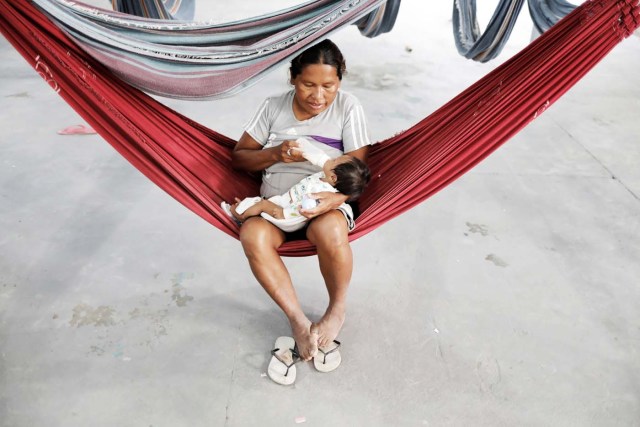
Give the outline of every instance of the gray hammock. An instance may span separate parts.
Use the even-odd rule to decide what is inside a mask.
[[[481,62],[487,62],[499,55],[512,32],[525,0],[500,0],[484,32],[481,32],[476,15],[476,0],[454,0],[453,17],[453,23],[454,39],[459,53],[466,58]],[[531,17],[538,33],[543,33],[574,9],[575,6],[563,0],[528,0],[528,5]]]
[[[295,56],[297,52],[325,38],[344,25],[356,24],[364,36],[374,37],[392,29],[401,0],[315,0],[272,13],[227,23],[216,24],[176,18],[193,16],[194,0],[113,0],[114,7],[142,14],[169,17],[160,19],[93,7],[82,3],[57,0],[31,0],[41,9],[84,50],[103,64],[122,80],[149,93],[166,97],[188,99],[210,99],[231,96],[253,84],[275,67]],[[453,17],[455,41],[458,49],[465,57],[484,62],[497,56],[510,35],[524,0],[501,0],[485,32],[480,32],[476,16],[475,0],[455,0]],[[558,20],[573,7],[562,0],[528,0],[535,26],[544,29]]]
[[[55,0],[32,0],[42,10],[85,51],[102,63],[123,80],[147,92],[167,97],[188,99],[193,98],[207,99],[231,96],[255,82],[274,67],[296,55],[298,51],[325,38],[334,31],[345,25],[355,23],[383,6],[385,0],[316,0],[273,13],[227,23],[218,24],[170,19],[152,19],[94,7],[78,2],[66,2]],[[379,31],[361,20],[364,31],[374,33]],[[381,14],[393,12],[393,8],[386,9]]]
[[[113,9],[125,13],[138,16],[155,19],[193,20],[195,15],[195,0],[112,0]]]
[[[476,0],[454,0],[453,22],[456,46],[461,54],[467,58],[482,62],[495,58],[502,50],[511,33],[522,7],[524,0],[501,0],[485,31],[481,33],[476,17]],[[149,18],[193,19],[195,7],[195,0],[113,0],[115,10]],[[576,7],[565,0],[529,0],[528,5],[530,14],[538,35],[546,31]],[[379,7],[355,23],[364,36],[374,37],[390,31],[395,23],[401,0],[387,0]]]
[[[195,13],[195,0],[112,0],[114,10],[121,12],[143,17],[154,19],[162,19],[193,20]],[[400,5],[400,0],[386,0],[383,4],[373,11],[356,22],[355,23],[363,36],[372,38],[391,31],[395,23]]]
[[[542,34],[553,26],[562,18],[568,14],[576,8],[576,6],[564,0],[529,0],[528,5],[529,11],[535,27],[538,33]]]

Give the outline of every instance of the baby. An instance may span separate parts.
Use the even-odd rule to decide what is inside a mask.
[[[249,197],[232,205],[223,201],[221,206],[230,217],[237,219],[241,214],[245,217],[259,215],[271,222],[286,232],[296,231],[304,227],[308,219],[299,213],[299,209],[313,209],[318,202],[309,194],[328,191],[341,193],[348,197],[347,201],[354,201],[361,195],[370,179],[370,171],[366,164],[357,158],[347,155],[343,155],[332,159],[319,149],[303,138],[297,140],[304,157],[315,165],[322,167],[322,171],[309,176],[303,179],[291,188],[287,193],[264,199],[257,197]]]

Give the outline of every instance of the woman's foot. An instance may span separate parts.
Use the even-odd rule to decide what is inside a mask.
[[[315,324],[313,329],[317,331],[318,335],[318,346],[322,348],[327,346],[335,339],[336,339],[344,323],[346,312],[345,308],[342,306],[334,306],[336,305],[327,307],[327,310],[321,320],[316,324]]]
[[[295,321],[291,321],[292,334],[297,346],[298,353],[301,359],[305,361],[311,360],[317,353],[319,340],[317,331],[312,330],[312,322],[305,317],[305,320]]]

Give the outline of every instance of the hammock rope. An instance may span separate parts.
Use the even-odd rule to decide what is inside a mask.
[[[640,26],[640,6],[637,0],[600,0],[585,2],[523,50],[411,128],[372,147],[369,161],[373,177],[370,185],[360,201],[361,214],[349,240],[355,240],[427,199],[466,172],[542,113],[624,39]],[[237,238],[239,229],[218,205],[223,200],[257,194],[259,183],[255,176],[230,169],[230,156],[234,141],[179,114],[118,79],[76,45],[29,1],[0,0],[0,30],[36,71],[108,142],[135,167],[174,198],[223,232]],[[285,256],[302,256],[316,253],[309,241],[287,241],[279,250]]]

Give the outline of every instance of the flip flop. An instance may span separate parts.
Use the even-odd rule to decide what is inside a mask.
[[[317,355],[313,359],[315,368],[319,371],[325,373],[330,372],[336,369],[340,365],[341,361],[341,355],[338,349],[341,344],[338,340],[333,340],[333,344],[319,349]]]
[[[57,133],[61,135],[81,135],[96,134],[97,132],[91,127],[80,124],[78,125],[72,125],[58,131]]]
[[[267,372],[269,377],[275,382],[282,385],[290,385],[294,383],[297,374],[295,365],[300,359],[296,347],[295,340],[291,337],[282,336],[276,339],[273,351],[271,351],[272,357],[269,363]]]

